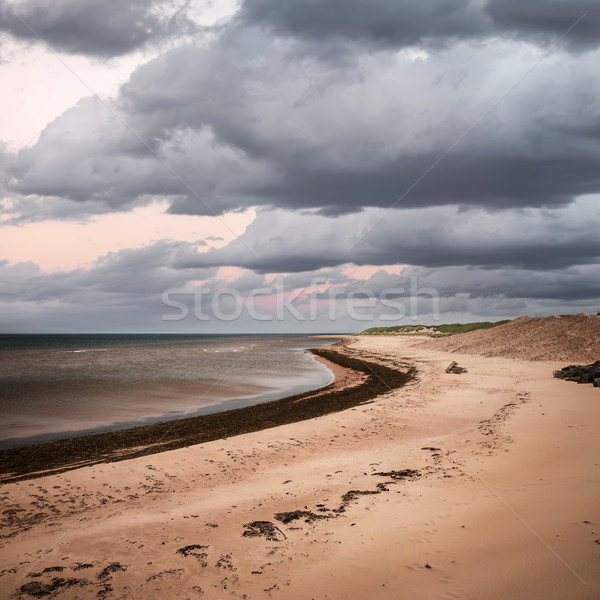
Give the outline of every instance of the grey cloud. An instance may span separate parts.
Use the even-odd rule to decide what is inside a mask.
[[[326,0],[316,3],[297,0],[282,2],[275,0],[244,0],[239,17],[244,23],[259,24],[275,34],[311,40],[315,45],[325,45],[338,41],[355,44],[358,40],[376,47],[397,48],[411,46],[440,47],[458,40],[478,40],[500,36],[512,36],[522,39],[547,43],[559,39],[582,15],[586,17],[566,36],[565,45],[575,49],[595,48],[599,43],[600,21],[600,8],[595,0],[536,0],[525,2],[518,0],[424,0],[417,2],[408,0]]]
[[[600,41],[600,6],[596,0],[529,0],[525,2],[518,0],[488,0],[486,11],[492,18],[496,27],[501,31],[515,32],[525,39],[540,39],[544,41],[554,40],[566,33],[579,19],[583,17],[565,38],[566,45],[574,49],[585,49],[597,47]]]
[[[34,42],[41,40],[57,50],[75,54],[109,57],[125,54],[151,41],[157,41],[173,35],[193,31],[194,27],[181,10],[168,10],[169,6],[154,1],[132,0],[125,2],[118,0],[55,0],[49,3],[40,3],[33,0],[25,0],[17,3],[4,0],[0,3],[0,30],[9,33],[14,37]]]
[[[580,194],[598,192],[600,188],[596,158],[592,156],[531,157],[498,155],[491,148],[488,155],[480,155],[474,150],[452,154],[445,158],[405,196],[404,195],[435,162],[440,157],[432,154],[415,157],[409,156],[371,168],[359,169],[330,168],[311,165],[304,169],[300,166],[289,168],[283,181],[267,185],[256,191],[264,198],[279,206],[319,208],[323,215],[332,216],[360,210],[365,206],[388,206],[411,207],[457,204],[482,204],[496,209],[523,206],[561,205],[573,200],[576,185]]]
[[[148,295],[159,297],[165,289],[184,285],[191,279],[213,277],[217,270],[213,268],[203,268],[183,272],[174,267],[174,263],[196,256],[195,244],[170,240],[163,240],[142,248],[122,250],[110,253],[98,259],[92,267],[46,273],[31,261],[10,265],[5,263],[1,265],[0,296],[4,302],[47,302],[58,301],[75,304],[100,301],[104,298],[114,303]]]
[[[173,265],[178,253],[194,251],[192,247],[164,240],[147,248],[123,251],[107,255],[92,268],[45,274],[34,263],[0,264],[0,321],[3,331],[138,331],[224,332],[264,331],[264,323],[254,321],[245,314],[232,322],[215,319],[208,321],[198,319],[194,312],[192,288],[182,295],[190,278],[205,280],[201,286],[209,293],[201,298],[203,314],[209,314],[212,295],[224,289],[234,290],[243,297],[260,288],[276,288],[261,275],[248,271],[232,282],[218,280],[215,268],[181,272]],[[336,285],[336,321],[329,320],[330,305],[317,305],[316,319],[298,323],[287,311],[284,321],[271,323],[269,331],[356,331],[378,324],[390,324],[390,312],[394,323],[406,312],[406,317],[423,322],[432,321],[432,292],[438,294],[442,319],[446,321],[512,317],[521,314],[533,315],[596,310],[600,296],[600,273],[598,265],[584,265],[539,272],[523,269],[464,267],[427,268],[423,267],[407,267],[398,276],[381,270],[366,280],[349,277],[341,268],[287,275],[275,283],[287,292],[299,290],[293,305],[307,313],[306,300],[314,284],[326,279],[329,285]],[[349,316],[347,308],[353,294],[368,291],[377,298],[393,299],[405,312],[392,311],[389,304],[378,302],[370,310],[360,311],[367,319],[358,321]],[[173,299],[184,302],[190,309],[188,317],[179,321],[163,320],[164,315],[173,313],[173,309],[162,302],[162,292],[174,291]],[[267,315],[274,310],[262,305],[258,313]],[[226,314],[231,308],[224,299],[221,303]]]
[[[259,274],[252,271],[246,271],[241,276],[230,282],[219,283],[218,285],[222,285],[228,288],[244,294],[261,287],[265,284],[265,277],[263,274]]]
[[[0,321],[20,330],[55,326],[59,329],[161,329],[162,291],[200,280],[217,289],[218,267],[232,265],[250,270],[229,285],[243,295],[265,284],[267,273],[290,273],[281,279],[285,291],[301,290],[319,276],[346,294],[364,285],[375,291],[410,285],[411,276],[440,293],[443,312],[449,315],[506,316],[590,308],[598,299],[600,153],[599,5],[591,0],[473,0],[273,2],[269,0],[245,0],[239,16],[206,37],[181,44],[138,68],[107,107],[93,99],[84,99],[48,125],[34,145],[13,155],[0,147],[3,223],[15,224],[51,218],[68,219],[124,210],[159,199],[169,201],[172,214],[211,214],[259,206],[258,216],[238,241],[201,253],[196,244],[165,240],[142,249],[117,251],[99,259],[93,268],[46,274],[31,263],[12,265],[0,260]],[[161,18],[156,4],[72,3],[65,0],[43,7],[26,0],[15,5],[0,1],[0,30],[31,40],[15,16],[16,11],[57,50],[109,58],[188,29],[184,14]],[[343,264],[366,265],[409,264],[400,277],[380,271],[365,282],[346,275]],[[538,64],[542,49],[560,36],[585,11],[586,16],[557,49]],[[417,312],[423,316],[430,305],[419,300]],[[252,330],[252,324],[235,324],[235,330]],[[332,327],[357,327],[342,321]]]
[[[323,269],[312,271],[307,271],[293,272],[285,276],[280,280],[284,291],[291,291],[303,288],[310,289],[316,285],[333,285],[337,286],[344,285],[350,285],[356,281],[348,275],[339,267],[334,269]]]
[[[350,262],[360,265],[408,264],[427,267],[468,266],[548,270],[597,263],[600,256],[600,243],[597,233],[600,211],[597,197],[589,197],[559,209],[534,209],[487,212],[481,209],[461,210],[455,207],[395,210],[390,212],[375,209],[331,219],[315,214],[299,215],[290,211],[262,211],[240,238],[223,247],[177,263],[179,267],[219,266],[234,265],[262,272],[298,272],[336,266]]]
[[[595,76],[597,55],[549,57],[458,144],[454,144],[526,70],[538,54],[530,50],[516,60],[502,47],[455,47],[428,61],[414,61],[392,55],[361,55],[337,65],[301,54],[296,43],[267,40],[257,29],[227,30],[210,45],[191,44],[172,50],[138,69],[110,106],[159,157],[160,161],[99,102],[87,98],[49,125],[33,148],[24,149],[11,161],[11,191],[22,196],[58,197],[73,201],[73,215],[102,207],[107,211],[128,208],[157,196],[171,199],[170,212],[184,214],[213,214],[257,205],[318,210],[331,217],[376,205],[410,207],[453,204],[478,205],[494,209],[515,206],[556,206],[570,202],[578,195],[600,191],[597,163],[600,158],[600,84]],[[50,209],[40,206],[40,219]]]
[[[422,0],[418,2],[407,0],[328,0],[316,3],[294,0],[283,3],[272,0],[244,0],[239,17],[246,22],[265,26],[277,33],[289,34],[326,42],[335,36],[355,40],[365,40],[384,46],[412,46],[434,38],[473,37],[490,28],[490,20],[482,9],[479,0]]]
[[[383,271],[375,274],[368,280],[359,284],[379,298],[384,291],[388,291],[388,297],[394,297],[390,290],[399,290],[395,297],[406,297],[415,291],[421,291],[425,297],[433,289],[443,300],[463,296],[473,301],[494,298],[501,303],[505,299],[553,300],[565,302],[588,302],[592,306],[600,297],[600,264],[567,267],[541,271],[526,269],[485,268],[477,267],[446,267],[438,268],[416,267],[407,267],[398,275],[393,275]]]

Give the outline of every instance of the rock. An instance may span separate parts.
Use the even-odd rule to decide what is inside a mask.
[[[467,373],[468,371],[466,368],[460,367],[456,361],[454,361],[446,368],[445,372],[447,373],[451,373],[458,374]]]
[[[553,376],[556,378],[563,379],[567,381],[574,381],[580,384],[585,384],[592,383],[596,387],[600,387],[600,361],[597,361],[588,365],[571,365],[564,367],[560,370],[554,371]]]

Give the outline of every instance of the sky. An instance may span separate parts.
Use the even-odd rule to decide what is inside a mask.
[[[356,332],[370,326],[483,320],[600,311],[600,3],[596,0],[239,0],[185,1],[59,0],[43,6],[32,0],[0,2],[0,332],[158,332],[211,333]]]

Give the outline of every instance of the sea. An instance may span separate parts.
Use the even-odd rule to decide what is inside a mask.
[[[107,334],[19,335],[1,334],[0,339],[0,449],[14,448],[54,440],[213,413],[273,400],[325,386],[333,380],[333,373],[309,353],[308,349],[333,344],[336,340],[303,335],[201,335]]]

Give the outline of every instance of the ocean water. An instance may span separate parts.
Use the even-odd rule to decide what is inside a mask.
[[[210,413],[272,400],[327,385],[334,378],[330,371],[305,350],[336,342],[328,339],[291,335],[238,336],[93,334],[89,335],[0,335],[0,449],[20,446],[89,433],[128,428],[133,426]]]

